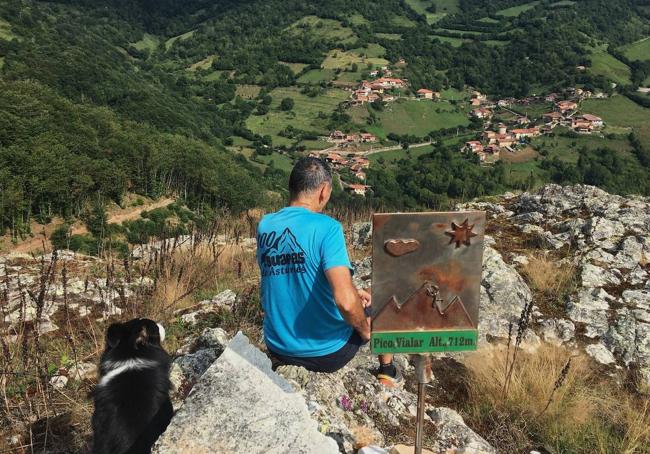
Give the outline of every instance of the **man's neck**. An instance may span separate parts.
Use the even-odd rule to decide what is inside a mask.
[[[320,212],[320,210],[318,206],[318,204],[313,201],[306,199],[297,199],[289,202],[289,206],[292,207],[300,207],[305,208],[313,212]]]

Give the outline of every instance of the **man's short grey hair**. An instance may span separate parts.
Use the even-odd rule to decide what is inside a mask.
[[[321,184],[325,183],[332,184],[332,176],[331,171],[327,163],[318,158],[312,157],[303,157],[296,162],[290,175],[289,182],[289,190],[291,199],[294,199],[302,193],[310,192],[317,189]]]

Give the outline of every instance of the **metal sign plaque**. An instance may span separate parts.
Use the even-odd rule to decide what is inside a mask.
[[[375,353],[418,353],[473,350],[477,348],[477,333],[485,219],[485,211],[439,212],[392,214],[375,214],[373,218],[372,321],[371,350]]]

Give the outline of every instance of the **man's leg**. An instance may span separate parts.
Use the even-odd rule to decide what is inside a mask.
[[[379,362],[379,368],[377,377],[379,382],[386,386],[391,387],[395,386],[398,381],[398,374],[396,366],[393,363],[393,354],[384,354],[378,356]]]

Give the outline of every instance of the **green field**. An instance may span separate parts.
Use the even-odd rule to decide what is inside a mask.
[[[277,88],[270,92],[273,99],[269,114],[261,116],[253,115],[248,118],[246,122],[247,127],[257,134],[272,136],[274,145],[291,144],[293,140],[278,136],[278,133],[290,125],[296,128],[324,135],[328,133],[327,127],[328,119],[317,118],[320,111],[329,116],[342,100],[343,101],[349,97],[349,93],[339,89],[329,89],[319,96],[312,98],[300,93],[298,89],[294,87],[288,88]],[[279,104],[284,97],[289,97],[293,99],[295,104],[292,112],[284,112],[279,110]]]
[[[212,81],[219,80],[222,76],[222,74],[227,73],[231,72],[230,71],[222,70],[216,70],[212,72],[206,75],[205,74],[204,80],[208,81]]]
[[[412,134],[418,136],[424,136],[434,130],[470,124],[465,112],[461,110],[456,110],[456,107],[444,102],[416,101],[399,100],[387,105],[384,111],[379,113],[380,123],[386,134],[393,132],[399,134]]]
[[[350,22],[351,23],[355,25],[364,25],[369,23],[367,19],[365,19],[362,15],[357,13],[352,15],[348,18]]]
[[[349,51],[344,51],[339,49],[335,49],[329,52],[320,66],[324,69],[340,69],[349,68],[354,63],[358,64],[360,69],[364,67],[369,63],[375,66],[383,66],[390,63],[385,59],[378,56],[385,54],[385,50],[381,45],[371,45],[367,48],[354,49]]]
[[[293,160],[289,157],[283,154],[274,152],[270,155],[258,155],[255,160],[264,164],[268,166],[272,161],[275,168],[281,169],[287,172],[291,171],[293,167]]]
[[[325,19],[313,15],[306,16],[295,22],[284,30],[291,35],[297,37],[301,37],[307,34],[314,38],[321,40],[333,40],[344,44],[356,41],[357,37],[355,33],[348,27],[344,27],[340,21],[329,19]]]
[[[205,70],[211,68],[213,61],[218,58],[216,55],[210,55],[205,58],[191,65],[188,69],[190,71]]]
[[[391,17],[391,21],[392,25],[399,27],[415,27],[416,25],[417,24],[407,17],[399,15],[395,15]]]
[[[583,102],[581,110],[586,113],[590,113],[599,116],[605,121],[606,125],[604,133],[607,133],[608,127],[618,127],[617,133],[622,128],[633,129],[646,149],[650,149],[650,109],[644,108],[635,103],[622,95],[617,95],[606,99],[588,99]]]
[[[600,47],[592,49],[591,58],[592,64],[589,70],[592,74],[601,75],[619,84],[630,84],[630,71],[629,67],[608,53],[605,46],[600,46]]]
[[[479,19],[478,22],[483,23],[487,23],[494,24],[499,23],[499,21],[491,18],[489,17],[486,17]]]
[[[10,23],[0,18],[0,39],[2,39],[8,41],[13,40],[17,36],[12,32],[12,28]]]
[[[399,149],[381,152],[368,155],[368,158],[372,165],[376,164],[380,159],[384,159],[385,164],[396,164],[399,160],[407,158],[414,159],[424,154],[429,153],[433,150],[433,146],[425,146],[421,147],[418,147],[407,150]],[[470,139],[475,135],[471,134],[461,135],[457,137],[456,136],[445,139],[441,142],[446,146],[460,146],[460,144]]]
[[[563,161],[572,163],[576,163],[579,155],[578,150],[584,147],[590,150],[605,148],[609,148],[621,153],[628,153],[631,148],[629,142],[625,136],[618,136],[614,138],[601,137],[597,135],[580,135],[576,138],[568,137],[563,137],[556,133],[549,136],[545,136],[535,139],[532,143],[549,152],[548,158],[552,158],[556,156]]]
[[[414,11],[420,15],[425,17],[428,24],[432,24],[438,21],[447,14],[440,12],[432,13],[426,10],[436,1],[432,0],[406,0],[406,2]]]
[[[561,0],[561,1],[551,4],[550,7],[557,7],[568,6],[572,6],[576,4],[576,2],[571,0]]]
[[[375,37],[382,39],[394,40],[398,40],[402,39],[402,35],[401,34],[389,33],[375,33]]]
[[[516,6],[499,11],[495,14],[507,17],[517,17],[522,13],[531,9],[538,5],[541,2],[537,1],[533,1],[535,2],[528,3],[521,5]]]
[[[169,50],[174,43],[178,40],[185,40],[193,36],[196,30],[192,30],[177,36],[168,39],[165,43],[165,50]]]
[[[622,48],[623,53],[628,59],[633,60],[650,60],[650,36],[643,39],[627,45]]]
[[[332,81],[335,77],[335,73],[333,69],[322,69],[318,70],[311,70],[307,72],[302,75],[297,79],[298,83],[309,84],[318,84],[322,82],[327,82]]]
[[[299,74],[304,68],[308,66],[307,64],[301,63],[295,63],[283,62],[281,61],[278,63],[288,66],[294,74]]]
[[[148,50],[151,52],[155,51],[158,46],[160,41],[157,36],[145,33],[142,39],[132,44],[136,49],[141,50]]]
[[[442,90],[441,95],[441,100],[466,100],[470,99],[470,93],[466,91],[460,91],[454,88],[450,88],[448,89]]]

